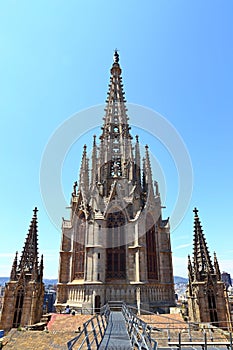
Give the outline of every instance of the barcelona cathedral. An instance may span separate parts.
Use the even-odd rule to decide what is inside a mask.
[[[161,201],[158,183],[153,181],[149,150],[147,144],[142,155],[138,136],[132,137],[129,122],[123,88],[118,52],[115,51],[112,67],[107,101],[99,143],[93,134],[93,146],[89,160],[86,145],[84,145],[78,181],[74,182],[71,200],[69,220],[63,219],[56,306],[58,313],[68,304],[73,309],[83,312],[95,312],[108,301],[122,301],[135,306],[140,310],[149,310],[153,312],[168,313],[171,306],[175,306],[175,300],[169,219],[162,218]],[[39,322],[42,312],[44,291],[43,280],[43,258],[38,263],[37,207],[35,209],[20,259],[16,256],[13,262],[10,279],[6,286],[0,327],[7,329]],[[212,263],[198,215],[198,210],[194,208],[194,242],[193,259],[188,258],[188,273],[189,279],[187,295],[190,321],[199,322],[214,322],[216,326],[221,326],[219,321],[225,321],[225,327],[231,323],[229,305],[225,286],[222,280],[216,254]]]
[[[142,157],[140,153],[139,137],[133,138],[130,132],[129,119],[127,115],[126,101],[124,95],[118,51],[115,51],[113,62],[102,130],[99,144],[94,136],[90,167],[87,155],[87,148],[84,144],[79,181],[74,183],[73,192],[71,196],[71,211],[69,220],[63,220],[62,227],[62,238],[60,256],[60,264],[56,305],[57,309],[68,303],[73,307],[83,309],[97,309],[108,301],[122,300],[129,304],[140,305],[141,309],[168,311],[170,306],[175,305],[169,220],[162,218],[160,196],[158,186],[153,180],[148,145]]]

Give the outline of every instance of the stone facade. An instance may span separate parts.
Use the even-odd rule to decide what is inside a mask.
[[[39,322],[42,314],[43,306],[44,286],[42,281],[43,275],[43,255],[39,266],[38,261],[38,245],[37,241],[38,237],[37,228],[37,208],[35,208],[34,213],[19,263],[18,264],[17,252],[12,267],[10,280],[6,285],[5,289],[3,306],[1,318],[0,327],[5,330],[33,324]]]
[[[194,212],[195,213],[194,220],[194,242],[193,261],[192,263],[189,255],[188,262],[189,280],[187,292],[189,320],[193,322],[205,322],[210,323],[215,326],[232,330],[231,319],[229,305],[228,296],[224,282],[222,282],[219,266],[216,254],[214,254],[214,263],[212,263],[211,259],[198,215],[198,211],[195,207]]]
[[[168,311],[170,306],[174,306],[174,291],[172,258],[170,242],[170,234],[169,219],[162,220],[160,195],[157,183],[153,183],[148,146],[146,146],[143,160],[141,160],[139,140],[137,135],[134,145],[129,126],[119,62],[119,54],[115,52],[112,68],[107,102],[101,136],[99,145],[94,135],[90,172],[86,146],[84,146],[79,179],[74,185],[71,200],[70,220],[63,220],[56,307],[58,311],[67,304],[76,309],[86,309],[97,310],[108,301],[122,300],[143,309],[151,310]]]

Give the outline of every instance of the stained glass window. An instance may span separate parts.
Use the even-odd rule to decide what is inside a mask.
[[[126,279],[126,259],[125,236],[125,232],[124,228],[125,222],[125,218],[122,212],[118,211],[109,214],[107,220],[108,235],[107,240],[107,255],[106,278],[109,279]]]

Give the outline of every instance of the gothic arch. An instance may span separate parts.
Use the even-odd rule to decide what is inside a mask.
[[[74,238],[73,245],[74,258],[73,263],[73,276],[71,276],[75,279],[83,279],[84,277],[84,265],[85,245],[85,240],[86,224],[86,220],[84,212],[80,212],[77,218],[77,227],[76,234]]]
[[[24,297],[24,288],[21,286],[17,289],[16,294],[16,299],[14,312],[13,323],[13,328],[16,328],[20,326],[21,322],[22,313],[23,309]]]
[[[146,221],[146,241],[147,261],[147,267],[148,279],[151,280],[157,280],[158,278],[158,265],[157,260],[156,245],[155,228],[155,224],[153,218],[151,214],[147,214]]]
[[[213,322],[215,327],[216,325],[218,328],[218,318],[216,305],[216,301],[214,291],[212,289],[208,289],[207,294],[208,302],[208,306],[210,318],[210,322]]]
[[[107,238],[106,261],[106,279],[126,279],[126,262],[125,227],[125,223],[126,221],[125,216],[121,210],[117,209],[111,211],[107,216]]]

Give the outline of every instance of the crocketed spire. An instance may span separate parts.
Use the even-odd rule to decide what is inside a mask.
[[[119,62],[119,55],[117,51],[114,52],[114,61],[111,70],[110,69],[111,74],[106,108],[105,109],[104,124],[102,128],[102,134],[100,137],[101,141],[100,148],[100,155],[104,155],[100,167],[104,166],[104,175],[111,177],[121,177],[128,178],[133,176],[133,166],[132,145],[131,143],[132,137],[129,132],[130,128],[128,122],[126,103],[124,96],[120,65]]]
[[[194,208],[193,213],[194,211],[194,245],[193,249],[194,263],[194,269],[196,273],[197,277],[199,277],[205,279],[206,275],[209,274],[213,274],[214,272],[213,266],[211,260],[209,252],[205,238],[200,221],[198,216],[198,212],[197,208]]]
[[[36,206],[33,211],[33,215],[29,229],[26,239],[19,264],[19,270],[22,272],[32,273],[33,269],[37,271],[38,269],[38,239],[37,218],[37,214],[38,210]]]
[[[79,189],[81,189],[85,192],[84,193],[88,194],[89,190],[89,160],[87,157],[87,147],[88,146],[84,145],[83,150],[82,161],[80,170],[79,183]]]
[[[10,278],[11,281],[15,281],[17,278],[17,273],[18,257],[18,251],[16,251],[16,254],[13,262],[11,271]]]

